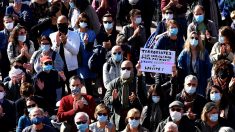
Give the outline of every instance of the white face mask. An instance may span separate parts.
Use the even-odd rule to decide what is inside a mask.
[[[4,24],[6,29],[8,30],[12,30],[14,26],[14,22],[10,22],[12,23],[6,23]]]
[[[81,28],[86,28],[88,26],[87,23],[83,22],[80,22],[79,25]]]
[[[139,0],[128,0],[131,5],[136,5],[137,4]]]
[[[173,122],[177,122],[177,121],[181,120],[182,116],[180,112],[174,111],[170,111],[170,115],[173,121]]]
[[[18,37],[18,41],[25,42],[26,40],[26,35],[19,35]]]
[[[185,89],[186,92],[191,95],[192,93],[193,95],[196,91],[196,87],[190,87],[186,86]]]
[[[165,19],[168,20],[172,20],[173,18],[173,14],[165,14]]]
[[[131,71],[129,70],[128,70],[124,69],[126,70],[121,70],[121,78],[126,79],[130,78]]]
[[[0,92],[0,99],[3,99],[5,95],[5,93],[4,92]]]

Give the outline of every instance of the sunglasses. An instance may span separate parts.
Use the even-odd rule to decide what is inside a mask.
[[[52,65],[52,62],[45,62],[44,65]]]
[[[83,124],[85,124],[87,123],[87,121],[80,121],[75,123],[78,125]]]
[[[167,12],[164,14],[173,14],[173,12]]]
[[[179,108],[171,108],[171,111],[175,111],[179,112],[183,109]]]
[[[36,104],[32,104],[32,105],[27,106],[27,108],[31,108],[36,106]]]
[[[141,118],[139,117],[128,117],[132,120],[135,120],[133,119],[138,120]]]
[[[120,55],[122,53],[120,52],[115,52],[112,54],[116,55],[116,54]]]
[[[23,69],[23,66],[21,66],[15,65],[14,68],[17,69]]]
[[[97,113],[97,115],[101,116],[104,115],[102,116],[107,116],[109,114],[105,113]]]
[[[111,24],[113,22],[111,21],[104,21],[102,22],[106,24],[107,23]]]
[[[198,37],[191,37],[191,39],[199,40],[198,39]]]
[[[123,70],[127,70],[130,71],[131,69],[131,67],[124,67],[120,68]]]
[[[86,23],[88,21],[84,20],[80,20],[80,22],[82,22]]]

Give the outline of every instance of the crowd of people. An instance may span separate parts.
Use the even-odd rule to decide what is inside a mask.
[[[59,132],[113,132],[117,131],[128,132],[235,132],[235,0],[229,0],[103,0],[13,0],[12,4],[7,0],[0,0],[0,70],[2,78],[0,84],[0,132],[7,132]],[[141,48],[175,51],[175,62],[172,68],[172,74],[156,73],[145,72],[141,71],[141,63],[139,56]],[[153,27],[152,21],[156,21],[157,27]],[[119,25],[123,26],[121,30],[116,30]],[[151,28],[155,30],[151,34]]]

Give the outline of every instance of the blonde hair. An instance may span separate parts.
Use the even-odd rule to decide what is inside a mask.
[[[140,115],[140,111],[137,109],[135,108],[133,108],[129,110],[127,114],[126,121],[128,121],[128,117],[129,118],[133,115]]]
[[[109,111],[110,112],[108,107],[103,104],[100,104],[96,106],[94,114],[94,117],[97,118],[97,114],[100,112],[105,110],[105,112],[106,110],[108,115],[109,115]]]
[[[230,15],[231,19],[235,19],[235,10],[231,12]]]
[[[199,58],[202,60],[206,59],[205,58],[204,54],[205,52],[205,47],[204,47],[200,36],[197,32],[193,31],[189,33],[191,34],[187,37],[187,41],[186,39],[184,46],[184,49],[189,52],[191,51],[191,47],[190,40],[192,35],[197,35],[198,37],[198,45],[196,47],[197,51],[199,51]]]

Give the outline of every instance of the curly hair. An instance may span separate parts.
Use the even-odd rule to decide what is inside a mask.
[[[216,62],[214,67],[215,75],[218,75],[219,71],[224,70],[226,70],[227,71],[229,76],[227,77],[231,77],[229,78],[233,77],[234,74],[233,69],[233,65],[227,60],[221,59],[223,60],[220,60]]]

